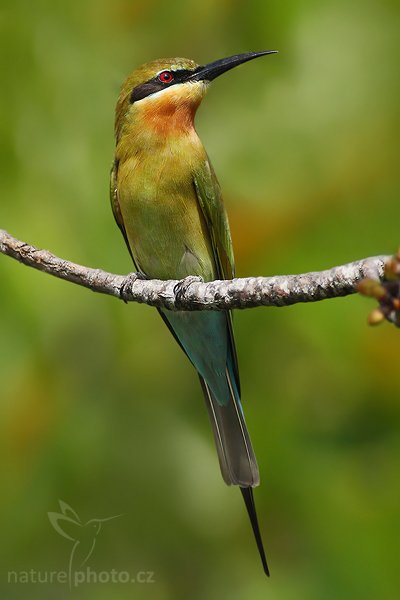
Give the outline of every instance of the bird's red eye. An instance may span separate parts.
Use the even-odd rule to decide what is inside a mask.
[[[169,71],[163,71],[158,75],[158,79],[163,83],[169,83],[173,81],[173,74]]]

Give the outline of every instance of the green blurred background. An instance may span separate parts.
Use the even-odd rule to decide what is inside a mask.
[[[271,581],[265,581],[239,491],[223,485],[197,377],[153,309],[94,294],[26,268],[0,256],[0,468],[1,596],[5,598],[172,599],[268,598],[282,600],[397,598],[399,589],[400,471],[399,332],[387,324],[375,329],[366,327],[366,316],[373,304],[361,296],[281,309],[260,308],[236,313],[235,324],[246,415],[261,468],[262,485],[255,493],[272,572]],[[317,270],[370,255],[393,253],[399,244],[399,101],[400,11],[396,1],[232,0],[140,1],[1,0],[1,191],[0,226],[16,236],[76,262],[124,274],[133,268],[108,204],[108,177],[113,151],[113,113],[120,83],[136,65],[156,57],[182,55],[202,63],[242,51],[277,48],[281,54],[256,61],[216,81],[199,112],[196,124],[219,176],[230,217],[239,276]],[[51,527],[46,512],[59,510],[58,498],[70,504],[84,520],[124,513],[121,517],[104,525],[88,565],[95,571],[154,571],[154,584],[85,584],[69,592],[66,584],[7,584],[8,570],[66,571],[72,544]]]

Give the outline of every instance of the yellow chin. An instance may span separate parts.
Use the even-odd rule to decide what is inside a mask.
[[[208,82],[200,81],[196,82],[188,82],[181,84],[177,84],[150,95],[134,104],[133,107],[139,112],[150,110],[152,112],[157,112],[159,109],[163,114],[165,111],[169,112],[175,109],[180,109],[184,107],[195,112],[206,93],[208,88]]]

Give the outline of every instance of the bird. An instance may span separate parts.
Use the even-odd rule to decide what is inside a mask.
[[[217,279],[233,279],[235,272],[233,249],[228,219],[217,178],[209,158],[195,128],[195,115],[212,81],[227,71],[256,58],[276,53],[275,49],[237,54],[202,65],[185,58],[166,58],[154,60],[136,68],[122,84],[115,111],[115,154],[110,176],[110,195],[112,210],[139,276],[146,279],[176,280],[197,277],[207,282]],[[239,486],[247,509],[264,571],[270,576],[253,497],[253,488],[259,484],[259,471],[242,410],[238,364],[234,338],[231,311],[173,311],[163,308],[158,312],[198,374],[212,427],[222,476],[226,484]]]

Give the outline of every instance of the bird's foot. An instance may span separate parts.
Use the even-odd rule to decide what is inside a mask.
[[[202,277],[198,276],[188,276],[180,281],[174,286],[175,302],[176,305],[184,304],[185,298],[187,292],[189,287],[194,283],[203,283],[204,281]]]
[[[119,294],[121,299],[126,303],[128,303],[129,295],[132,285],[138,280],[147,280],[147,276],[140,272],[132,272],[126,276],[123,284],[120,289]]]

